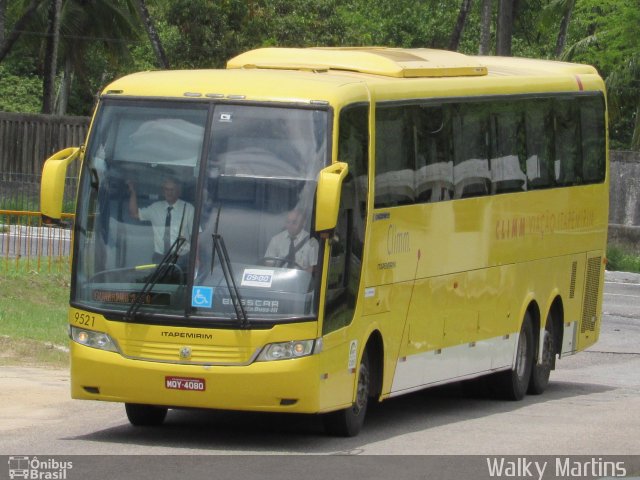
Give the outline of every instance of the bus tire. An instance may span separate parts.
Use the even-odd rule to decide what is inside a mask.
[[[356,399],[351,407],[341,410],[324,414],[322,418],[324,427],[326,433],[333,436],[348,437],[353,437],[358,435],[363,425],[368,403],[371,388],[370,363],[368,351],[365,351],[360,362],[358,373],[358,379]]]
[[[531,319],[529,312],[527,312],[523,321],[518,341],[514,368],[498,374],[494,385],[499,396],[505,399],[517,401],[522,399],[526,394],[531,376],[532,367],[534,356],[534,346],[533,331]]]
[[[531,376],[528,387],[528,393],[536,395],[542,394],[548,386],[550,373],[554,366],[555,354],[555,343],[554,320],[550,312],[546,320],[545,330],[543,339],[542,362],[535,362],[532,368]]]
[[[135,426],[160,426],[163,422],[167,414],[168,409],[167,408],[149,405],[125,403],[125,408],[128,419],[131,424]]]

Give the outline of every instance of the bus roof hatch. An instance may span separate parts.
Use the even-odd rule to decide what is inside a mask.
[[[338,70],[401,78],[473,76],[487,75],[487,68],[472,58],[459,53],[430,49],[405,49],[377,47],[316,48],[265,48],[253,50],[234,57],[227,64],[228,69],[249,68],[317,71]]]

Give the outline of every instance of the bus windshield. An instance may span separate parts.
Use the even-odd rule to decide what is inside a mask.
[[[318,173],[327,163],[328,111],[256,105],[217,104],[189,102],[104,100],[97,114],[84,160],[76,222],[73,302],[79,306],[112,313],[112,317],[132,320],[139,314],[161,321],[188,317],[195,323],[203,320],[246,321],[277,321],[316,317],[320,242],[312,228],[313,205]]]

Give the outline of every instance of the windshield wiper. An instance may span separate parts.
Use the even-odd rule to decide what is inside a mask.
[[[178,259],[178,253],[181,247],[186,241],[185,237],[179,236],[175,240],[141,289],[136,295],[134,300],[128,309],[124,316],[125,320],[129,321],[133,320],[144,301],[146,297],[160,280],[165,277],[171,269],[176,269],[180,272],[179,268],[176,263]]]
[[[211,273],[213,273],[216,252],[220,258],[220,263],[224,277],[237,318],[240,322],[242,328],[249,328],[249,321],[246,312],[242,303],[240,293],[235,281],[229,256],[222,235],[218,234],[218,225],[221,209],[219,207],[217,215],[215,227],[215,231],[212,235],[211,269]]]

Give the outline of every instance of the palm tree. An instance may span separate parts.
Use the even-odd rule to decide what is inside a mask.
[[[11,50],[16,41],[19,39],[24,28],[32,19],[36,13],[37,9],[44,0],[30,0],[28,4],[24,6],[18,19],[9,35],[0,39],[0,61],[1,63]]]
[[[75,78],[84,83],[88,84],[87,58],[100,52],[106,60],[111,70],[115,70],[121,66],[131,61],[130,44],[140,40],[140,30],[129,0],[65,0],[62,18],[61,58],[64,62],[65,68],[62,89],[69,88],[71,80]]]
[[[44,69],[43,92],[42,113],[49,114],[53,113],[55,100],[55,82],[57,70],[58,49],[60,34],[60,17],[62,4],[62,0],[50,0],[48,16],[48,25],[46,41],[46,48]]]
[[[107,59],[113,69],[132,59],[128,46],[131,42],[140,41],[140,23],[148,35],[159,65],[163,68],[169,68],[169,63],[148,11],[145,0],[22,0],[21,14],[12,31],[3,41],[0,37],[0,62],[7,55],[24,30],[47,32],[46,37],[32,36],[24,37],[22,41],[31,44],[34,50],[43,52],[44,77],[43,88],[43,112],[49,113],[53,112],[56,73],[58,64],[63,66],[62,80],[59,93],[58,113],[64,113],[72,80],[87,82],[87,62],[97,49],[101,51],[100,56]]]
[[[43,60],[49,81],[45,75],[43,93],[43,111],[53,113],[54,83],[51,79],[51,73],[57,70],[52,66],[62,64],[64,68],[61,89],[63,102],[59,102],[58,113],[65,113],[67,94],[71,86],[71,78],[87,83],[89,72],[87,65],[97,58],[105,58],[114,69],[131,58],[128,46],[130,42],[139,40],[139,28],[134,14],[135,10],[127,0],[30,0],[29,6],[36,4],[31,15],[23,28],[36,32],[49,31],[48,35],[44,38],[37,36],[25,36],[23,41],[31,44],[31,48],[36,51],[44,49]],[[56,53],[51,46],[46,48],[47,44],[52,44],[56,29],[49,29],[52,21],[50,3],[61,1],[59,16],[59,44]]]
[[[159,66],[164,69],[169,69],[169,63],[161,41],[157,32],[155,26],[147,8],[145,0],[133,0],[139,17],[146,31],[157,60]]]

